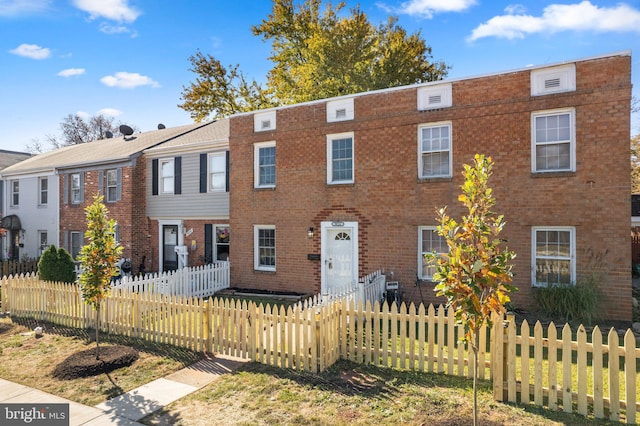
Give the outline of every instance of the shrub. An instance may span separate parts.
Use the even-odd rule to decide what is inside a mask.
[[[41,279],[46,281],[72,283],[76,281],[75,264],[71,256],[67,250],[61,247],[56,249],[55,245],[51,245],[42,255],[38,264],[38,272]]]
[[[536,302],[541,313],[552,318],[558,318],[568,322],[580,324],[591,325],[593,321],[599,319],[599,310],[602,297],[598,281],[593,275],[588,278],[581,280],[576,284],[561,284],[544,287],[535,288],[533,294]]]

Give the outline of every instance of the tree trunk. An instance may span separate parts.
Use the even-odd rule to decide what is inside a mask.
[[[98,305],[96,309],[95,334],[96,346],[96,360],[99,360],[99,331],[100,305]]]
[[[474,333],[474,342],[472,345],[474,360],[473,383],[473,417],[474,415],[473,424],[475,426],[477,426],[478,422],[477,391],[478,362],[478,358],[479,336],[477,329]]]

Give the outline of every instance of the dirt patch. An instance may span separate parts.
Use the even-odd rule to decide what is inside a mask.
[[[88,377],[110,372],[119,368],[132,365],[139,357],[138,351],[131,347],[120,345],[111,345],[99,347],[99,359],[96,359],[96,347],[83,351],[74,353],[57,366],[52,373],[53,377],[63,380],[71,380],[82,377]]]
[[[0,323],[0,335],[1,335],[8,332],[8,331],[12,330],[13,326],[12,324]]]

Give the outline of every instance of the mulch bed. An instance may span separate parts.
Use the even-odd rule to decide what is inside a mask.
[[[138,351],[132,347],[121,345],[99,346],[99,359],[96,359],[96,347],[83,351],[74,353],[57,366],[52,373],[53,377],[63,380],[69,380],[84,377],[93,376],[104,373],[108,373],[116,369],[133,364],[139,357]]]

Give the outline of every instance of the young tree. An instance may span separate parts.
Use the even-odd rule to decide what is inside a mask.
[[[84,118],[77,114],[68,114],[60,124],[61,135],[47,135],[46,138],[50,145],[55,149],[65,146],[87,143],[106,138],[109,131],[114,137],[121,136],[119,129],[120,123],[116,123],[113,117],[110,117],[100,114],[86,118]]]
[[[444,255],[428,254],[429,261],[437,261],[436,272],[433,277],[437,284],[435,288],[437,295],[446,297],[448,307],[454,314],[458,322],[464,326],[464,334],[462,340],[469,342],[474,356],[473,388],[474,392],[474,425],[477,424],[477,385],[479,333],[483,325],[492,325],[491,314],[502,314],[505,310],[504,306],[509,300],[508,294],[517,289],[510,284],[513,278],[511,261],[515,258],[515,253],[500,247],[502,241],[499,236],[505,224],[502,216],[495,216],[491,209],[496,202],[487,181],[492,173],[493,162],[490,158],[477,154],[473,166],[465,165],[463,174],[465,179],[459,199],[468,210],[459,223],[446,213],[446,207],[438,211],[439,226],[438,233],[445,238],[449,252]]]
[[[345,2],[340,2],[334,8],[330,2],[321,12],[322,0],[305,0],[298,5],[292,0],[274,0],[271,14],[261,24],[252,27],[253,34],[273,43],[270,58],[274,65],[268,75],[265,89],[254,80],[249,84],[237,65],[226,69],[211,55],[205,56],[199,53],[191,57],[192,71],[197,74],[196,82],[184,88],[180,98],[184,101],[179,107],[189,112],[196,121],[227,116],[233,113],[307,101],[360,92],[442,79],[447,75],[449,65],[432,60],[431,49],[419,33],[409,34],[397,24],[397,18],[389,17],[386,23],[377,26],[371,23],[365,13],[358,8],[351,9],[350,14],[342,14]]]
[[[87,223],[87,230],[84,238],[89,242],[81,248],[79,255],[82,271],[79,280],[84,301],[93,307],[96,313],[96,359],[99,359],[99,330],[100,308],[102,300],[108,295],[112,277],[119,273],[117,263],[123,249],[115,240],[115,220],[107,218],[109,211],[103,203],[103,196],[95,196],[93,203],[85,208]]]

